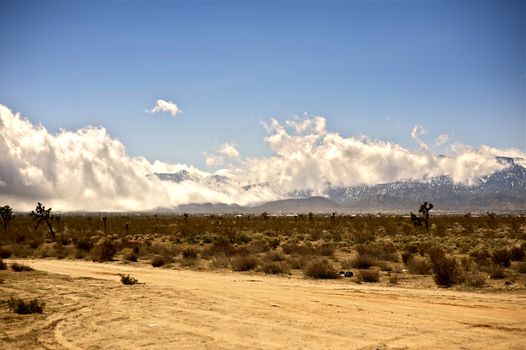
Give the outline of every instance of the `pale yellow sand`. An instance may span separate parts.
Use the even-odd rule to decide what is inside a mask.
[[[0,299],[5,299],[12,294],[31,297],[43,296],[48,304],[43,315],[20,316],[8,312],[4,305],[0,310],[0,349],[34,348],[61,349],[228,349],[232,348],[283,349],[425,349],[526,349],[526,296],[525,292],[505,293],[484,293],[453,291],[442,289],[411,289],[351,283],[347,280],[325,281],[235,273],[203,272],[127,266],[114,263],[103,264],[80,261],[52,260],[20,260],[38,270],[52,273],[17,273],[1,270]],[[128,273],[145,284],[129,286],[121,285],[119,274]]]

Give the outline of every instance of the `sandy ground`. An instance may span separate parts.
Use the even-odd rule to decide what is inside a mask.
[[[131,266],[113,263],[100,264],[81,261],[53,260],[21,260],[39,271],[33,272],[0,271],[0,300],[12,295],[43,298],[47,303],[44,314],[22,316],[7,312],[7,305],[0,305],[0,349],[7,349],[200,349],[248,348],[265,349],[339,349],[439,349],[443,348],[472,349],[526,349],[526,292],[490,293],[455,291],[436,288],[428,289],[413,289],[351,283],[347,280],[321,281],[250,274],[190,271]],[[119,274],[129,274],[145,284],[126,286],[121,284]]]

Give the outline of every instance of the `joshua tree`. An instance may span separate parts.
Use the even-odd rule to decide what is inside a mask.
[[[10,221],[13,219],[12,210],[10,206],[8,205],[4,205],[6,206],[0,207],[0,216],[2,217],[4,229],[6,230]]]
[[[51,224],[51,222],[54,218],[52,214],[51,213],[52,208],[46,209],[42,204],[42,203],[38,202],[37,206],[35,211],[31,211],[30,215],[35,223],[35,228],[36,228],[43,222],[41,221],[45,221],[48,227],[52,237],[53,241],[55,241],[55,233]]]
[[[433,208],[433,204],[426,202],[425,202],[420,206],[419,210],[419,214],[420,213],[424,220],[427,231],[429,228],[429,211]]]
[[[104,229],[104,233],[107,234],[107,218],[106,216],[102,216],[101,218],[103,222]]]

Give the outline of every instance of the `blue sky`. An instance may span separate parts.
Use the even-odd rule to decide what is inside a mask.
[[[417,123],[429,131],[423,138],[431,145],[439,134],[448,133],[451,141],[476,146],[485,144],[497,147],[526,149],[525,101],[526,59],[526,2],[300,2],[0,2],[0,103],[55,131],[62,127],[71,130],[88,125],[101,125],[125,144],[129,155],[204,166],[204,152],[212,153],[223,142],[234,142],[243,156],[260,156],[272,153],[264,141],[266,133],[260,122],[275,118],[284,120],[305,113],[326,116],[328,129],[346,136],[364,134],[411,148],[418,148],[409,135]],[[185,112],[173,118],[166,114],[147,114],[144,109],[152,108],[157,99],[172,100]]]

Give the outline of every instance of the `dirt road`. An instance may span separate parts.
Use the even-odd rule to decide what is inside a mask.
[[[333,281],[313,281],[304,279],[233,273],[203,272],[140,267],[111,263],[103,264],[80,261],[54,260],[27,260],[23,262],[42,272],[17,273],[1,270],[0,300],[12,294],[43,297],[47,303],[44,315],[22,316],[9,313],[5,307],[0,307],[0,349],[34,348],[64,349],[200,349],[246,348],[319,349],[439,349],[443,348],[474,349],[526,349],[526,293],[491,294],[434,289],[410,289],[359,284],[343,280]],[[121,284],[119,274],[129,274],[146,284],[127,286]]]

